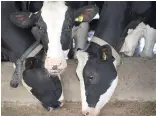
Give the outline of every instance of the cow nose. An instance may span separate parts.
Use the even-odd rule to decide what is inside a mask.
[[[93,108],[89,107],[88,108],[88,109],[84,111],[82,111],[82,114],[85,116],[99,116],[100,110],[98,109]]]
[[[89,112],[86,112],[84,116],[89,116]]]
[[[58,68],[57,64],[56,66],[55,64],[52,68],[53,70],[57,70]]]
[[[88,112],[83,112],[83,116],[89,116],[91,114]]]

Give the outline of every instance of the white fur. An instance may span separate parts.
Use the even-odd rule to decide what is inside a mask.
[[[153,52],[154,46],[156,42],[156,29],[151,28],[148,24],[146,27],[147,30],[145,34],[144,33],[145,41],[145,45],[141,54],[142,57],[152,57],[153,56]]]
[[[85,88],[84,79],[83,78],[83,74],[82,76],[84,67],[85,66],[88,60],[88,54],[85,52],[81,51],[77,51],[76,56],[78,60],[78,65],[76,71],[77,74],[80,81],[80,85],[81,97],[82,109],[83,111],[87,110],[88,106],[88,104],[86,100],[86,95],[85,92],[86,94]]]
[[[99,19],[100,17],[98,12],[93,19]]]
[[[15,70],[16,66],[15,63],[13,63],[13,67]]]
[[[62,81],[60,75],[58,75],[60,82],[61,80],[62,89],[62,93],[58,101],[63,102],[64,101],[64,97],[63,86]]]
[[[142,38],[146,39],[145,40],[145,46],[141,54],[141,56],[148,57],[152,57],[152,54],[153,50],[156,40],[156,30],[147,25],[146,26],[143,22],[141,23],[133,30],[134,29],[130,29],[128,30],[128,34],[125,38],[125,41],[120,51],[121,52],[122,52],[128,56],[133,56],[133,55],[138,44],[138,41]]]
[[[45,1],[43,5],[41,14],[42,17],[44,22],[45,22],[47,26],[47,30],[49,41],[48,47],[49,47],[47,54],[47,57],[54,58],[56,58],[60,60],[65,60],[64,53],[63,55],[62,47],[60,41],[61,34],[62,30],[63,23],[65,18],[65,14],[67,10],[67,7],[63,1],[51,2],[53,1]]]
[[[69,49],[64,51],[63,52],[65,59],[68,59],[68,56],[67,58],[69,51]]]
[[[146,25],[144,23],[140,23],[136,28],[137,29],[132,30],[132,29],[128,31],[128,35],[126,36],[125,41],[120,51],[121,52],[122,52],[127,55],[129,56],[133,56],[133,55],[135,51],[135,49],[137,46],[139,39],[142,38],[146,30]]]
[[[104,106],[110,99],[114,92],[118,83],[118,75],[115,80],[113,80],[110,87],[109,88],[105,93],[101,95],[99,100],[97,104],[96,105],[95,109],[101,110]]]

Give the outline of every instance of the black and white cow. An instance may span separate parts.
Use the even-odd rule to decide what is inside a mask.
[[[18,15],[13,17],[16,19],[13,19],[16,25],[17,25],[24,28],[29,27],[33,29],[31,30],[36,39],[42,39],[43,37],[42,33],[45,32],[49,41],[48,43],[46,39],[46,41],[48,44],[47,56],[45,60],[45,66],[48,70],[49,72],[54,73],[59,73],[63,71],[67,65],[66,61],[66,51],[68,51],[70,47],[71,41],[71,37],[72,27],[74,26],[74,22],[87,22],[91,21],[98,11],[97,6],[93,5],[88,6],[89,2],[76,2],[78,1],[72,2],[57,2],[47,1],[43,2],[39,1],[34,1],[32,2],[27,2],[28,5],[26,6],[27,12],[33,12],[30,14],[29,18],[23,15],[23,14],[16,14]],[[18,1],[20,2],[15,2],[18,9],[19,10],[24,11],[19,7],[23,2]],[[33,21],[35,16],[31,14],[33,13],[35,14],[39,14],[38,20]],[[34,26],[38,26],[36,27],[40,29],[40,32],[38,29],[37,32],[33,32],[34,30],[36,31],[36,29],[34,29]],[[11,8],[12,12],[10,14],[16,11],[12,9]],[[20,19],[19,15],[22,17]],[[82,7],[85,6],[87,7]]]
[[[118,81],[117,67],[120,63],[120,57],[118,53],[116,52],[119,52],[121,48],[129,28],[135,28],[142,22],[151,26],[151,27],[155,27],[155,8],[155,3],[149,2],[120,2],[118,1],[114,2],[110,1],[108,2],[101,2],[99,3],[104,5],[103,6],[101,12],[99,22],[95,31],[94,35],[91,40],[90,44],[86,50],[84,50],[78,49],[76,56],[78,60],[78,65],[76,71],[78,77],[80,81],[81,94],[82,108],[82,113],[87,116],[96,116],[100,114],[100,111],[104,106],[110,99],[117,85]],[[134,38],[130,38],[128,39],[132,39]]]
[[[52,74],[60,73],[67,67],[66,58],[68,52],[72,41],[71,40],[71,35],[72,27],[74,26],[74,22],[77,21],[86,22],[91,21],[92,18],[96,15],[97,11],[98,11],[96,6],[92,5],[93,6],[87,6],[83,8],[80,8],[86,5],[86,3],[84,2],[59,2],[45,1],[44,0],[43,5],[40,10],[41,12],[40,16],[44,23],[45,23],[45,27],[41,27],[47,34],[49,40],[47,54],[45,61],[45,68]],[[37,1],[36,5],[38,3]],[[78,18],[77,20],[75,19]]]

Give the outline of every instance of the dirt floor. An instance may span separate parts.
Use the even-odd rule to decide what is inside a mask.
[[[48,112],[43,109],[40,105],[18,105],[7,103],[6,103],[2,105],[1,111],[2,111],[1,115],[4,116],[82,116],[81,112],[81,104],[79,103],[66,103],[63,108],[55,110],[51,112]],[[110,103],[106,105],[102,111],[100,116],[156,116],[156,102],[145,102],[141,103],[137,102],[117,102],[113,103]]]

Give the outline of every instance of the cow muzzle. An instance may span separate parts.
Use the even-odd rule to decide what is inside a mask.
[[[88,107],[86,110],[82,110],[82,112],[83,116],[99,116],[100,112],[100,110],[95,108]]]
[[[45,60],[45,65],[44,65],[48,72],[53,75],[61,74],[65,69],[67,67],[67,63],[66,60],[62,60],[58,58],[53,58],[47,57]]]

